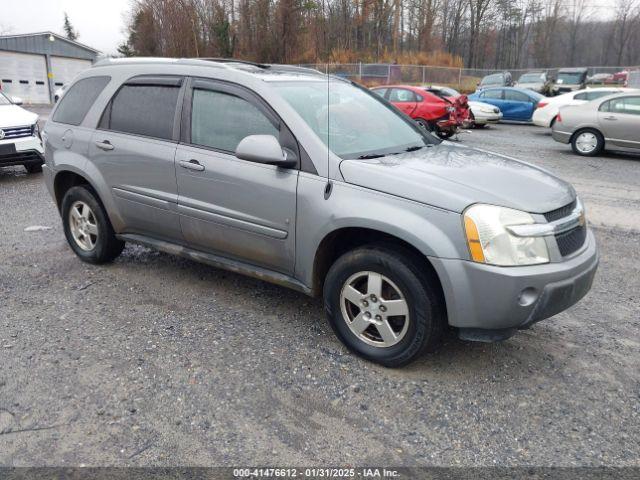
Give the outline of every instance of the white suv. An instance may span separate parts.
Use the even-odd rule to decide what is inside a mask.
[[[0,167],[19,165],[23,165],[29,173],[41,172],[42,168],[44,151],[37,122],[39,116],[18,106],[22,102],[14,102],[0,92]]]

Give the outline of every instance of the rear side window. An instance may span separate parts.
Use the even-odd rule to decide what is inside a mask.
[[[511,101],[524,102],[528,102],[530,101],[528,96],[520,92],[515,91],[511,90],[506,90],[505,93],[505,99]]]
[[[389,102],[415,102],[417,101],[416,97],[412,91],[403,89],[395,89],[394,87],[391,91],[389,98]]]
[[[66,124],[77,126],[81,124],[84,118],[96,99],[110,81],[111,77],[105,76],[98,76],[82,79],[75,83],[66,93],[62,98],[53,117],[53,121]]]
[[[235,152],[237,146],[241,140],[250,135],[272,135],[278,138],[280,132],[259,109],[249,102],[237,96],[217,91],[201,89],[195,89],[193,93],[191,127],[191,144],[209,147],[228,152]]]
[[[169,140],[173,138],[173,129],[180,87],[175,85],[125,84],[117,92],[104,114],[100,127],[108,130]]]

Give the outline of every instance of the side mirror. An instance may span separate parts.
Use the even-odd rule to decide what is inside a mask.
[[[235,152],[235,156],[240,159],[260,163],[275,165],[279,167],[287,168],[295,166],[297,161],[292,154],[285,151],[275,137],[271,135],[251,135],[244,138],[238,145]]]
[[[23,103],[23,102],[22,98],[14,96],[11,99],[12,103],[16,105],[22,105]]]

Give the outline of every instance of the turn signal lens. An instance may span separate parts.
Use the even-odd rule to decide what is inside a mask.
[[[483,263],[485,262],[485,259],[479,235],[477,227],[474,221],[469,217],[465,216],[464,220],[467,239],[468,244],[471,256],[473,261]]]
[[[542,108],[544,107],[549,103],[545,101],[540,101],[537,106],[537,108]]]

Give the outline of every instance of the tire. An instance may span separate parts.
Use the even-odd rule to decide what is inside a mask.
[[[42,165],[43,164],[40,163],[36,164],[28,164],[24,165],[25,169],[26,169],[27,173],[31,174],[38,173],[42,172]]]
[[[95,192],[89,186],[76,186],[69,189],[64,196],[61,211],[64,233],[71,248],[82,261],[94,264],[100,264],[110,262],[116,258],[123,250],[125,243],[117,239],[112,226],[104,209]]]
[[[400,367],[414,360],[426,351],[432,351],[439,345],[444,327],[443,304],[436,281],[427,274],[416,256],[400,247],[373,245],[356,249],[341,256],[330,268],[326,278],[323,291],[325,311],[329,322],[336,335],[350,351],[370,361],[389,367]],[[390,315],[393,308],[396,312],[406,311],[407,315]],[[376,277],[381,280],[382,289],[376,289]],[[376,292],[376,298],[371,297],[371,292]],[[395,299],[396,304],[387,302]],[[369,278],[375,279],[372,284]]]
[[[439,130],[438,132],[437,130],[437,135],[442,139],[448,139],[452,137],[456,132],[450,131],[443,131]]]
[[[574,133],[571,139],[571,145],[574,152],[575,153],[582,156],[592,157],[601,153],[604,148],[604,138],[598,130],[589,128],[585,128]]]
[[[418,118],[414,120],[418,125],[419,126],[423,128],[427,131],[431,132],[432,130],[432,128],[428,121],[425,120],[421,118]]]

